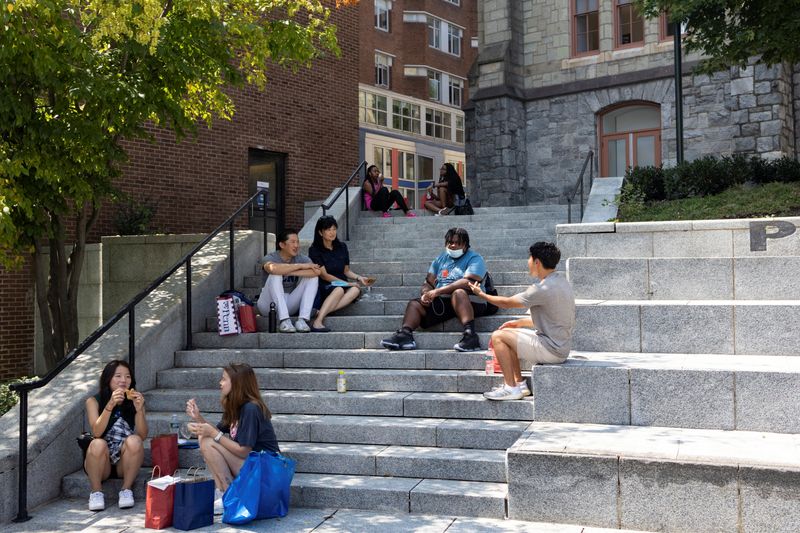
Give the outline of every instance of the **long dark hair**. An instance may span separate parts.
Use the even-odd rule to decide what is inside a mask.
[[[326,216],[320,217],[316,223],[314,231],[314,238],[311,247],[315,248],[321,251],[324,251],[324,243],[320,232],[324,231],[332,227],[336,227],[338,231],[338,225],[334,217],[327,215]],[[341,244],[337,235],[332,244],[333,249],[338,248]]]
[[[451,163],[443,163],[446,170],[445,175],[441,178],[448,183],[449,191],[452,195],[464,196],[465,194],[461,178],[455,168]]]
[[[243,363],[232,363],[222,368],[231,381],[231,389],[227,396],[223,397],[221,401],[223,408],[222,426],[229,427],[239,420],[241,409],[247,403],[253,403],[257,405],[267,419],[271,419],[271,413],[261,397],[255,373],[250,365]]]
[[[131,380],[130,389],[135,388],[135,377],[131,371],[129,364],[122,360],[111,360],[104,368],[101,374],[99,382],[99,408],[103,409],[111,398],[112,392],[110,388],[110,382],[117,370],[120,366],[125,367],[131,374]],[[135,408],[132,400],[125,398],[120,407],[123,417],[128,418],[135,415]]]

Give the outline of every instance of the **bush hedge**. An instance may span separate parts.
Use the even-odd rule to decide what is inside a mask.
[[[24,377],[0,383],[0,417],[16,405],[18,401],[18,395],[9,389],[11,384],[35,380],[39,378],[33,377],[30,378]]]
[[[655,167],[634,167],[627,170],[622,192],[622,201],[646,202],[651,201],[671,200],[718,194],[734,186],[746,183],[760,184],[774,182],[800,182],[800,162],[788,157],[772,160],[765,160],[758,157],[736,154],[719,158],[707,156],[669,168]]]

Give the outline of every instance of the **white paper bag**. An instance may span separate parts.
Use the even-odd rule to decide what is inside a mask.
[[[239,334],[241,330],[236,309],[232,296],[224,296],[222,297],[217,297],[218,332],[220,336]]]

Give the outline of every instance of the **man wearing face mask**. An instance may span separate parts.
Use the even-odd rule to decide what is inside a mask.
[[[445,250],[431,264],[419,297],[408,302],[401,329],[390,337],[381,341],[381,345],[391,350],[413,350],[417,348],[412,332],[419,327],[428,328],[457,316],[464,328],[463,336],[453,349],[463,352],[481,350],[479,338],[475,331],[474,318],[485,315],[487,310],[487,303],[471,294],[470,283],[481,283],[487,271],[483,257],[470,249],[468,232],[462,228],[450,228],[445,235]]]

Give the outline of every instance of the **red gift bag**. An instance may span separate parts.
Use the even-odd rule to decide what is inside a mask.
[[[177,434],[171,433],[169,434],[163,434],[155,436],[151,439],[151,451],[152,463],[154,467],[158,467],[165,475],[170,475],[176,471],[179,467],[178,458],[178,449]]]
[[[502,369],[496,357],[493,347],[492,341],[490,338],[488,345],[486,355],[486,374],[502,374]]]
[[[252,333],[257,331],[256,315],[253,306],[242,303],[238,306],[239,321],[242,333]]]
[[[151,480],[147,483],[146,492],[146,504],[145,527],[152,529],[163,529],[172,526],[173,522],[174,494],[175,489],[174,480],[171,476],[167,476],[154,479],[151,474]],[[159,467],[153,467],[153,476],[158,468]]]

